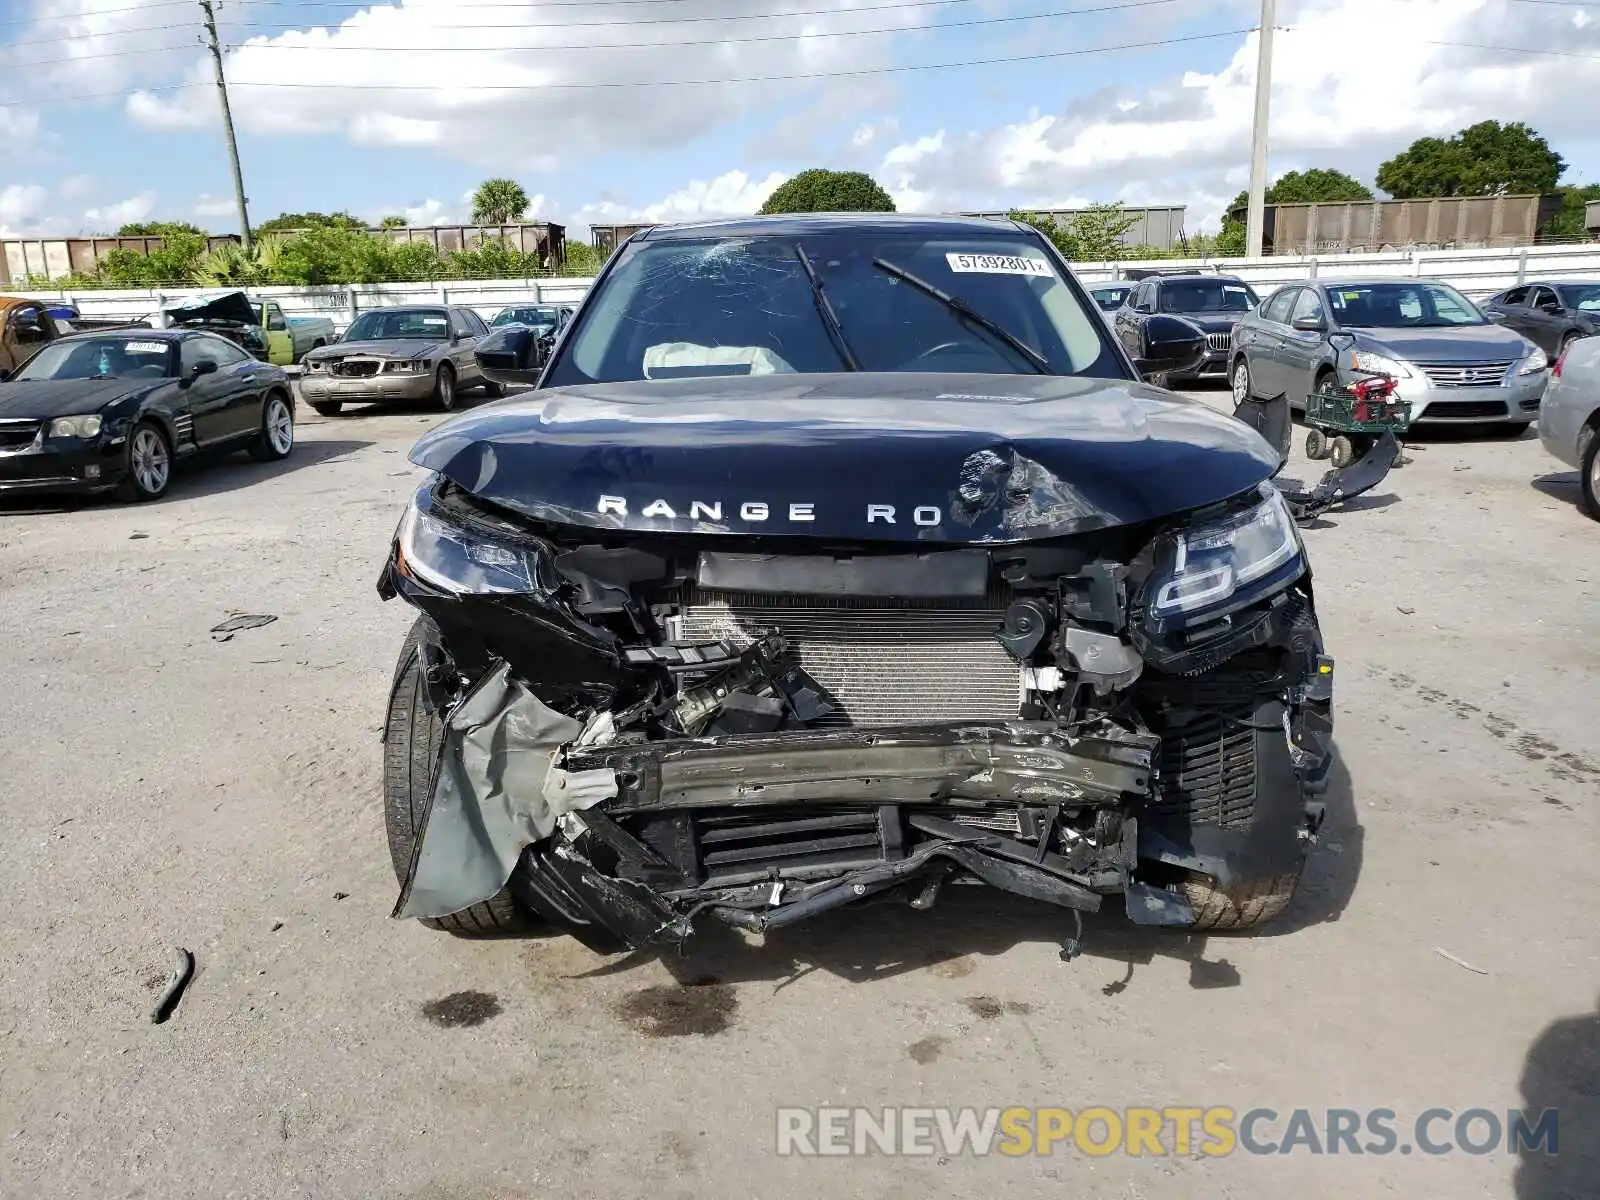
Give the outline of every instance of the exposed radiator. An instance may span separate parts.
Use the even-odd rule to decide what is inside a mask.
[[[684,638],[699,640],[725,639],[741,647],[749,644],[758,630],[777,628],[797,650],[803,667],[841,707],[830,723],[875,726],[1015,718],[1020,714],[1020,669],[996,639],[1004,614],[1004,598],[993,596],[969,608],[952,605],[891,607],[886,601],[710,593],[691,588],[681,612]]]

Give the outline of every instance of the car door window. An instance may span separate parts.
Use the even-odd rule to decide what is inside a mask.
[[[1316,288],[1309,287],[1301,289],[1291,312],[1291,321],[1297,321],[1303,318],[1314,318],[1320,321],[1325,320],[1324,307]]]
[[[249,360],[250,356],[234,344],[223,339],[207,336],[200,336],[183,340],[180,346],[180,371],[185,376],[191,375],[195,364],[204,360],[215,362],[219,370]]]
[[[1537,286],[1532,289],[1527,303],[1531,308],[1552,313],[1560,312],[1560,304],[1551,288],[1543,286]]]
[[[1290,311],[1298,293],[1303,289],[1287,287],[1274,294],[1263,310],[1262,315],[1264,320],[1279,324],[1287,324]]]
[[[456,309],[452,311],[452,332],[457,335],[469,337],[474,335],[474,332],[464,310]]]
[[[1153,311],[1154,305],[1154,285],[1147,282],[1141,284],[1134,294],[1133,306],[1136,311],[1143,312]]]
[[[1511,289],[1495,299],[1491,303],[1500,307],[1517,307],[1525,305],[1530,291],[1530,287],[1523,286]]]

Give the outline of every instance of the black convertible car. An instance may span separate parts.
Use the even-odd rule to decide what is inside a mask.
[[[167,491],[176,461],[198,452],[247,449],[258,462],[286,458],[294,447],[294,398],[285,371],[258,361],[233,342],[208,332],[135,328],[115,333],[91,333],[68,337],[46,345],[0,383],[0,496],[19,493],[116,491],[127,501],[154,500]]]
[[[1331,674],[1314,609],[1309,565],[1287,503],[1271,482],[1282,456],[1246,423],[1142,382],[1140,376],[1193,369],[1207,347],[1192,323],[1152,314],[1126,355],[1053,247],[1030,227],[984,220],[867,216],[758,219],[649,230],[611,259],[530,394],[465,414],[430,431],[411,456],[432,473],[401,519],[378,589],[422,611],[400,655],[385,728],[387,834],[402,893],[395,912],[464,934],[513,930],[543,919],[599,945],[677,943],[705,918],[763,932],[857,900],[898,897],[926,909],[946,886],[982,883],[1081,913],[1116,897],[1138,924],[1241,929],[1275,917],[1288,904],[1319,822],[1331,753]],[[539,366],[535,335],[513,326],[484,339],[480,361],[502,382],[526,382]]]

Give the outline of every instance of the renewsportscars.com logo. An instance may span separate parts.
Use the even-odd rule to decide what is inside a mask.
[[[779,1108],[776,1115],[776,1149],[783,1156],[921,1155],[1020,1156],[1075,1152],[1090,1156],[1227,1156],[1242,1152],[1254,1155],[1411,1155],[1558,1153],[1559,1111],[1427,1108],[1409,1121],[1390,1108],[1327,1110],[1172,1106],[1115,1108],[1094,1105],[1077,1111],[1051,1107],[970,1108],[892,1107],[873,1109],[858,1107]]]

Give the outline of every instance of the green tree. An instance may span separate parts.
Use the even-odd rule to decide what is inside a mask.
[[[176,284],[189,284],[194,281],[198,264],[207,251],[207,237],[199,231],[189,232],[175,227],[156,234],[127,236],[161,236],[164,245],[146,254],[130,249],[120,248],[112,250],[100,261],[99,273],[109,286],[115,288],[142,288]]]
[[[527,194],[521,185],[510,179],[496,178],[487,180],[478,187],[473,197],[473,223],[481,225],[502,225],[521,222],[530,202]]]
[[[1290,171],[1281,176],[1265,190],[1265,203],[1330,203],[1372,200],[1375,196],[1370,189],[1346,173],[1331,169],[1313,168],[1303,171]],[[1226,215],[1239,221],[1248,205],[1248,192],[1242,190],[1229,207]]]
[[[380,228],[388,229],[403,228],[408,227],[410,223],[407,217],[400,215],[387,215],[382,218],[379,224]]]
[[[1449,139],[1422,138],[1380,166],[1375,179],[1379,187],[1398,199],[1443,196],[1482,196],[1518,193],[1544,193],[1555,189],[1566,162],[1544,139],[1525,123],[1487,120],[1465,128]]]
[[[386,281],[393,278],[394,246],[389,240],[377,237],[360,228],[324,225],[284,239],[278,247],[278,257],[272,273],[274,283],[305,286],[341,283],[362,283]]]
[[[306,212],[283,213],[257,226],[254,231],[259,234],[287,233],[318,228],[338,228],[356,230],[367,228],[365,222],[347,211],[339,211],[331,214],[313,211]]]
[[[485,239],[472,249],[456,252],[451,255],[452,265],[459,277],[486,279],[529,277],[543,273],[542,261],[537,253],[517,251],[501,239]]]
[[[1589,237],[1586,221],[1586,204],[1600,199],[1600,183],[1587,185],[1558,187],[1554,190],[1561,197],[1562,205],[1560,211],[1551,218],[1542,232],[1550,239],[1583,240]]]
[[[132,222],[122,225],[117,231],[115,236],[123,237],[150,236],[166,237],[175,234],[188,234],[203,237],[207,236],[204,230],[188,222],[155,222]]]
[[[1112,260],[1127,253],[1122,237],[1137,221],[1137,217],[1128,215],[1120,204],[1093,205],[1077,212],[1063,225],[1051,217],[1036,213],[1019,211],[1011,214],[1014,219],[1033,226],[1050,239],[1069,261],[1103,262]]]
[[[853,171],[843,172],[824,169],[809,169],[796,175],[776,189],[759,211],[763,214],[826,212],[895,212],[894,201],[881,186],[865,173]]]
[[[584,277],[596,275],[604,264],[606,257],[602,252],[588,243],[573,241],[567,241],[565,248],[565,261],[564,274],[575,277]]]

